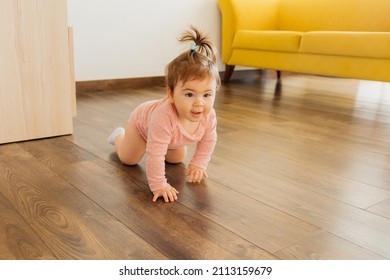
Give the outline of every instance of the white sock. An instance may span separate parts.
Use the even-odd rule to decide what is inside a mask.
[[[125,133],[125,129],[121,127],[119,127],[115,129],[108,138],[108,143],[109,143],[113,145],[115,144],[115,140],[118,135],[124,135]]]

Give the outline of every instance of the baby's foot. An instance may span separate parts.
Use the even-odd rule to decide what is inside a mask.
[[[108,138],[108,143],[109,143],[113,145],[115,144],[115,140],[118,135],[124,135],[125,133],[125,129],[121,127],[119,127],[115,129]]]

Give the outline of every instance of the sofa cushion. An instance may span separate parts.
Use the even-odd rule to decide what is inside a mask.
[[[390,29],[390,20],[389,18],[390,0],[298,0],[283,0],[267,2],[278,2],[279,5],[277,23],[276,28],[280,30],[290,30],[306,32],[313,31],[347,31],[388,32]],[[241,2],[253,2],[246,0],[238,0]],[[269,13],[265,10],[260,12]]]
[[[299,49],[300,42],[303,32],[287,31],[272,31],[250,30],[240,30],[236,32],[233,43],[233,48],[243,49],[264,50],[276,51],[293,52],[297,52]]]
[[[331,31],[317,31],[315,32],[308,32],[303,35],[299,52],[305,53],[335,55],[360,57],[381,58],[390,58],[390,33],[382,32],[353,32]]]

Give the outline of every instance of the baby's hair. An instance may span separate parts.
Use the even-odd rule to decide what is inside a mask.
[[[184,83],[190,80],[209,78],[215,79],[217,88],[219,87],[221,83],[217,63],[217,50],[209,38],[192,25],[189,30],[184,33],[179,39],[179,42],[192,42],[193,44],[189,50],[182,53],[168,64],[165,71],[166,73],[166,86],[173,92],[174,88],[177,84],[180,81]]]

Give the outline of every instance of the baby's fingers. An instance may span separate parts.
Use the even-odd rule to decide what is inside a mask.
[[[169,202],[169,194],[167,192],[163,192],[162,195],[163,198],[165,202]]]
[[[158,197],[160,197],[160,194],[158,193],[154,193],[154,195],[152,201],[155,202],[157,201]]]
[[[152,201],[155,202],[156,202],[159,197],[161,197],[163,198],[165,202],[174,201],[178,199],[177,194],[179,193],[175,188],[171,187],[169,188],[163,189],[155,192],[153,193],[154,195]]]
[[[190,177],[190,182],[201,182],[201,181],[203,178],[205,172],[203,171],[205,170],[198,169],[196,170],[194,170]]]
[[[166,199],[165,202],[173,201],[177,200],[178,196],[177,198],[177,194],[178,192],[173,188],[169,191],[168,192],[168,196],[169,200],[167,201]]]

